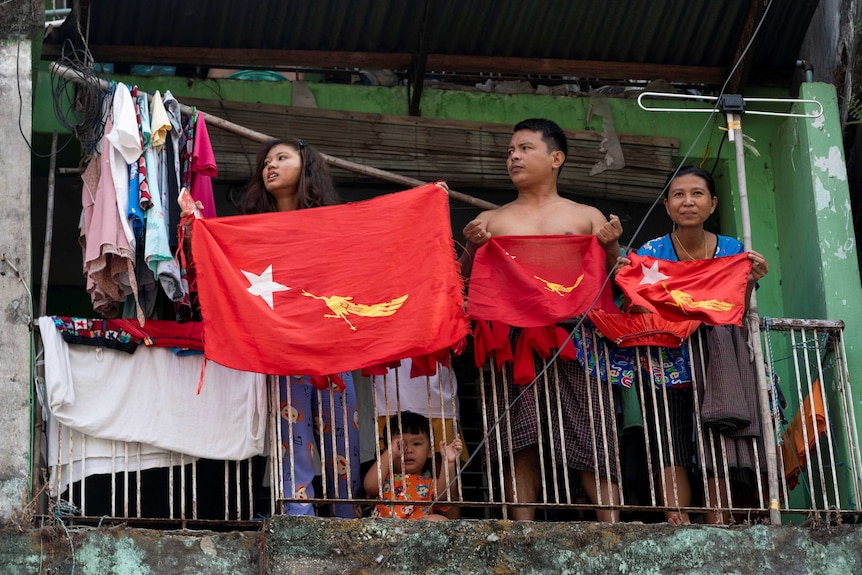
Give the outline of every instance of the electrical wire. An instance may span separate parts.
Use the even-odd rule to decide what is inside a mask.
[[[664,196],[670,182],[676,174],[686,163],[697,145],[712,122],[728,84],[757,37],[774,1],[770,0],[763,13],[747,44],[729,73],[720,90],[718,98],[702,127],[683,157],[682,161],[642,218],[640,223],[632,235],[628,245],[632,245],[642,230],[649,216]],[[479,451],[487,442],[491,434],[516,403],[524,396],[547,371],[558,357],[563,347],[571,341],[587,315],[585,313],[570,331],[566,340],[555,353],[551,356],[542,369],[531,382],[527,384],[518,396],[510,402],[497,421],[479,442],[473,454],[436,498],[432,501],[432,505],[439,502],[443,494],[447,492],[462,474],[464,470]],[[374,573],[379,572],[392,556],[393,557],[407,541],[403,538],[388,554],[379,561]],[[611,278],[619,265],[619,261],[608,273],[602,286],[602,291]],[[598,301],[597,295],[589,307],[591,311]]]

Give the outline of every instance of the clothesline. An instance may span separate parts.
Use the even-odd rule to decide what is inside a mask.
[[[359,174],[402,185],[411,188],[423,185],[427,182],[353,162],[322,153],[325,160],[329,165]],[[188,116],[195,111],[204,115],[208,124],[247,139],[260,143],[272,140],[272,136],[252,130],[201,110],[196,110],[186,105],[180,105],[180,112]],[[498,205],[467,194],[449,189],[448,193],[450,198],[457,200],[482,209],[495,209]],[[81,77],[79,73],[72,69],[55,62],[51,64],[52,72],[64,78],[80,83],[88,81]],[[100,78],[98,82],[101,89],[109,91],[111,83]],[[149,99],[151,94],[146,94]]]

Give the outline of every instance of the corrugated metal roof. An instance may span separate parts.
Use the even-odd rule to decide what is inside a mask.
[[[408,55],[419,51],[422,37],[425,53],[460,57],[545,59],[607,63],[647,64],[652,74],[655,66],[691,66],[730,69],[753,2],[762,4],[763,0],[724,0],[716,3],[697,0],[537,0],[530,2],[507,0],[286,0],[249,2],[245,0],[186,0],[179,2],[164,0],[81,0],[79,20],[90,45],[106,61],[111,61],[111,47],[139,47],[128,58],[136,57],[144,63],[158,63],[158,58],[170,58],[170,48],[199,49],[184,53],[190,64],[215,65],[208,50],[232,50],[238,64],[246,53],[251,61],[261,66],[262,57],[250,58],[256,51],[300,51],[349,54],[363,53]],[[753,52],[752,68],[764,70],[791,71],[809,23],[817,4],[817,0],[773,0]]]

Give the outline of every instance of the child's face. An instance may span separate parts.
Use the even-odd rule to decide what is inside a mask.
[[[400,469],[402,464],[402,457],[395,457],[393,463],[396,471],[412,474],[421,474],[422,471],[427,461],[431,456],[431,450],[429,437],[425,434],[402,433],[400,437],[401,443],[401,451],[403,455],[403,469]]]

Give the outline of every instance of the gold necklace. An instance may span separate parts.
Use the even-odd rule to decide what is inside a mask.
[[[687,257],[691,260],[697,259],[690,254],[675,232],[671,234]],[[707,238],[705,230],[702,230],[703,236],[704,255],[703,259],[709,259],[708,252]]]

